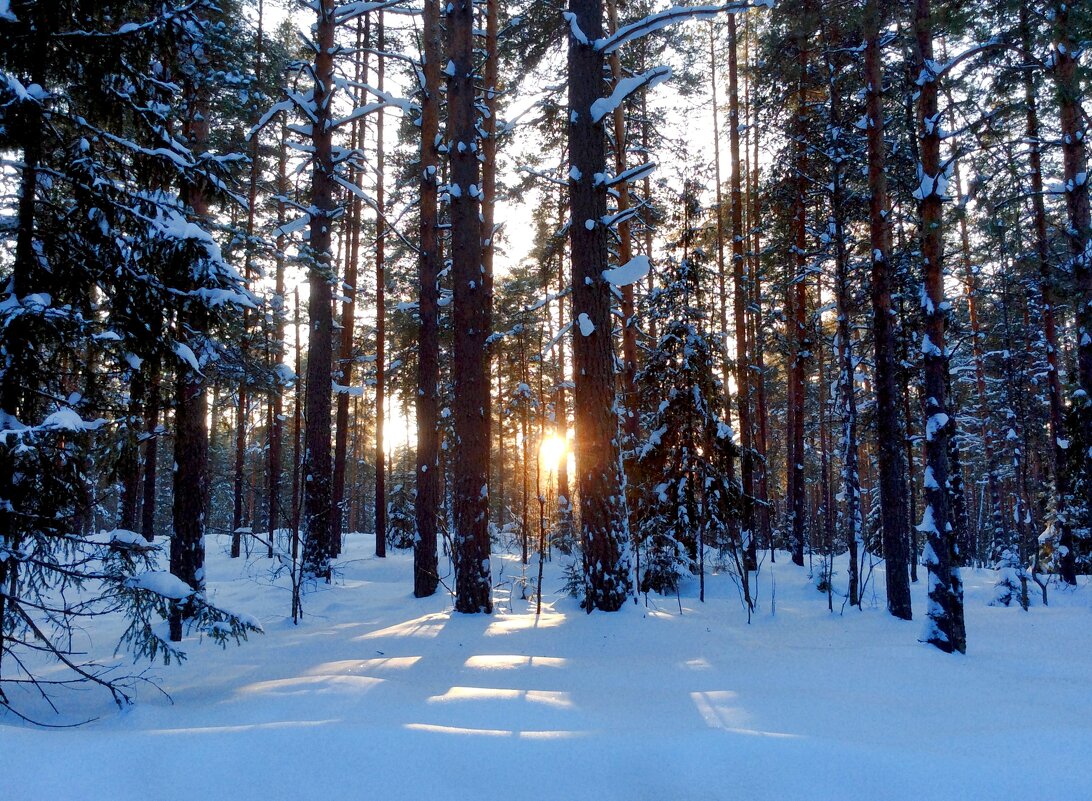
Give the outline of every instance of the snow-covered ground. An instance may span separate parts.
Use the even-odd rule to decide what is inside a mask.
[[[917,642],[923,623],[895,621],[883,612],[882,586],[869,585],[864,611],[831,612],[805,571],[780,559],[762,566],[758,611],[749,626],[734,584],[728,576],[710,576],[705,605],[697,601],[695,583],[676,598],[655,597],[616,614],[586,614],[561,593],[561,563],[548,564],[544,614],[509,592],[520,572],[518,558],[495,557],[496,615],[453,615],[448,596],[412,599],[410,557],[367,558],[371,540],[353,537],[334,584],[309,593],[302,625],[291,625],[286,579],[271,580],[265,559],[228,560],[225,541],[210,541],[210,586],[220,604],[259,615],[267,632],[236,648],[192,640],[186,664],[154,670],[169,699],[148,685],[138,691],[136,706],[120,714],[95,690],[62,697],[68,715],[99,718],[79,728],[41,731],[0,716],[0,796],[6,801],[225,799],[236,801],[376,799],[702,799],[939,799],[1092,798],[1092,587],[1065,593],[1052,585],[1050,608],[991,608],[992,574],[965,570],[969,653],[950,657]],[[924,580],[915,586],[915,614],[924,612]],[[110,655],[104,636],[92,638]]]

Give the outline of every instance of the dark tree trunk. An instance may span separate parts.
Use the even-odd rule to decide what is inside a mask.
[[[206,377],[194,367],[179,360],[176,374],[173,494],[173,529],[169,552],[170,572],[198,593],[204,589],[205,521],[208,506],[208,440]],[[203,153],[208,145],[210,108],[206,89],[188,84],[184,90],[188,105],[184,129],[187,147],[195,154]],[[176,338],[188,345],[194,354],[202,353],[202,340],[207,332],[207,311],[196,302],[181,312],[177,321]],[[197,182],[182,186],[183,197],[193,217],[204,223],[208,221],[209,207],[204,185]],[[188,604],[174,603],[169,615],[169,638],[177,643],[182,640],[184,618],[188,616]],[[192,277],[188,288],[197,288]]]
[[[148,398],[145,408],[145,419],[144,424],[147,441],[144,454],[143,495],[141,506],[141,533],[145,540],[151,543],[154,539],[157,502],[157,471],[159,436],[159,423],[161,399],[161,364],[159,355],[149,358],[148,370],[149,376]]]
[[[968,307],[968,314],[972,338],[972,350],[977,404],[976,415],[978,419],[986,470],[989,510],[992,531],[991,536],[1000,536],[1002,542],[1007,544],[1009,540],[1007,517],[1003,512],[989,402],[987,393],[983,347],[985,336],[980,323],[978,303],[978,280],[972,260],[970,244],[970,234],[958,162],[953,162],[957,207],[959,211],[959,222],[963,278]],[[973,564],[977,556],[974,538],[967,536],[965,540],[957,540],[965,546],[964,561],[968,564]],[[951,93],[947,92],[948,103],[952,105]]]
[[[245,377],[240,383],[237,390],[235,432],[235,448],[233,478],[233,502],[232,535],[230,556],[237,559],[241,554],[241,540],[244,523],[244,486],[246,443],[246,426],[248,414],[248,392]],[[241,350],[244,363],[249,359],[247,341],[248,334],[244,322],[243,342]]]
[[[570,34],[568,55],[569,89],[570,230],[574,326],[573,332],[575,392],[576,455],[586,578],[586,609],[617,610],[624,604],[631,587],[625,505],[619,468],[613,358],[610,285],[602,276],[607,266],[606,187],[595,183],[595,175],[606,173],[606,139],[603,123],[594,123],[590,107],[603,93],[604,55],[592,43],[603,35],[603,0],[570,0],[569,8],[585,41]]]
[[[892,245],[885,163],[884,118],[882,103],[883,74],[879,40],[881,28],[879,0],[869,0],[865,15],[865,73],[868,159],[870,242],[872,255],[871,288],[876,404],[876,447],[880,488],[882,542],[885,560],[888,610],[893,616],[908,620],[912,618],[909,581],[907,573],[909,533],[908,529],[907,488],[903,465],[904,429],[899,403],[891,291],[892,277],[891,259]]]
[[[280,499],[283,455],[284,415],[283,401],[284,389],[279,369],[285,354],[285,317],[286,307],[285,284],[285,237],[282,232],[276,239],[274,303],[273,310],[274,340],[272,362],[276,371],[272,395],[272,410],[269,432],[267,508],[269,534],[267,553],[269,558],[273,558],[275,537],[278,522],[284,520],[283,505]],[[287,171],[287,129],[282,120],[278,162],[277,192],[280,199],[277,203],[278,229],[284,225],[286,213],[285,198],[288,192]]]
[[[453,68],[448,80],[448,143],[451,167],[452,268],[454,287],[454,422],[455,426],[454,495],[454,546],[456,585],[455,610],[466,613],[492,612],[489,528],[488,524],[489,504],[490,393],[487,345],[490,301],[482,262],[478,146],[473,34],[474,12],[472,0],[454,0],[448,7],[449,61]]]
[[[208,483],[207,464],[208,458],[207,395],[204,377],[188,366],[180,364],[176,381],[175,414],[173,532],[170,544],[170,571],[197,592],[204,588],[205,526],[204,522],[208,504]],[[183,605],[175,605],[169,617],[170,640],[176,642],[182,641],[183,620],[187,613]],[[196,312],[189,315],[187,327],[193,336],[199,336],[203,326],[202,313]],[[198,207],[191,195],[191,204],[196,213]]]
[[[804,437],[805,377],[806,361],[810,353],[807,319],[806,279],[808,262],[807,243],[807,229],[808,153],[806,141],[808,133],[808,100],[807,96],[810,53],[809,31],[812,9],[809,2],[805,2],[797,17],[794,38],[797,54],[797,94],[793,125],[794,131],[795,192],[793,206],[793,271],[788,291],[790,304],[786,318],[793,350],[788,379],[788,401],[790,414],[788,466],[792,561],[801,567],[804,563],[806,500]]]
[[[926,474],[925,481],[926,510],[921,528],[928,538],[925,562],[930,572],[927,641],[944,652],[966,652],[966,637],[963,615],[963,589],[958,567],[958,548],[951,530],[952,516],[949,501],[949,439],[953,428],[947,404],[948,358],[946,351],[946,308],[943,283],[943,167],[941,161],[941,128],[938,101],[938,76],[934,73],[932,24],[930,0],[917,0],[915,19],[919,79],[918,112],[921,183],[916,194],[920,201],[921,227],[921,251],[923,263],[923,318],[924,338],[922,349],[924,365]]]
[[[740,142],[740,122],[738,72],[738,40],[736,14],[728,14],[729,49],[729,115],[730,157],[732,166],[731,189],[731,217],[735,339],[736,343],[736,368],[738,423],[741,448],[741,479],[743,492],[741,514],[746,569],[757,569],[757,544],[754,505],[754,467],[751,416],[751,360],[749,354],[747,307],[750,294],[745,277],[746,260],[745,247],[747,237],[743,223],[744,200],[743,196]]]
[[[123,530],[135,531],[137,527],[141,494],[141,474],[140,443],[143,426],[143,414],[147,391],[146,366],[143,364],[133,371],[130,383],[130,392],[124,436],[118,467],[121,490],[117,526]]]
[[[385,187],[384,110],[380,108],[377,115],[376,152],[377,178],[376,201],[377,208],[376,227],[376,442],[375,469],[376,473],[375,496],[375,555],[383,559],[386,555],[387,524],[385,426],[386,378],[386,309],[385,304],[386,280],[385,247],[386,242]],[[377,48],[381,54],[385,47],[385,33],[383,12],[380,8],[378,19]],[[382,93],[385,87],[385,57],[380,54],[377,58],[378,88]]]
[[[1085,144],[1086,126],[1081,100],[1081,86],[1077,73],[1077,57],[1080,52],[1070,21],[1071,3],[1055,0],[1053,5],[1054,31],[1053,67],[1059,102],[1059,116],[1061,129],[1065,193],[1068,224],[1067,229],[1076,293],[1074,301],[1078,346],[1077,359],[1079,392],[1074,400],[1086,450],[1085,454],[1067,454],[1067,460],[1072,462],[1074,474],[1084,473],[1087,492],[1092,484],[1092,259],[1089,252],[1092,238]],[[1062,552],[1059,562],[1059,571],[1063,582],[1076,585],[1076,555],[1072,533],[1073,521],[1068,520],[1059,530],[1059,545]],[[1068,505],[1068,498],[1060,500]]]
[[[751,320],[754,368],[753,384],[755,391],[755,408],[756,420],[754,442],[756,459],[754,465],[754,484],[759,502],[757,510],[757,525],[762,542],[769,546],[771,562],[774,556],[768,486],[768,465],[767,461],[768,423],[764,352],[765,346],[765,324],[762,318],[761,231],[761,200],[759,192],[759,127],[748,120],[748,129],[754,130],[752,159],[748,169],[750,180],[750,211],[751,287]],[[750,94],[751,85],[748,81],[748,99]],[[754,117],[757,122],[757,109]]]
[[[339,554],[345,509],[346,463],[350,423],[349,416],[350,388],[353,377],[353,363],[355,320],[362,213],[362,200],[356,193],[350,193],[349,244],[345,269],[338,362],[336,383],[344,388],[337,393],[336,403],[334,459],[332,477],[332,524],[331,540],[335,555]],[[367,80],[369,54],[364,45],[370,41],[370,15],[365,15],[363,26],[358,23],[356,41],[357,49],[354,68],[357,83]],[[363,150],[363,120],[356,120],[353,125],[351,145],[354,150]],[[362,183],[362,173],[355,165],[350,172],[350,181],[359,188]],[[362,92],[355,105],[360,106],[367,102],[367,96]]]
[[[416,401],[417,440],[416,532],[414,550],[414,596],[420,598],[434,594],[438,585],[437,528],[440,509],[439,440],[439,343],[438,284],[441,265],[438,229],[438,173],[439,157],[436,145],[439,127],[441,68],[440,0],[425,0],[423,29],[424,61],[423,71],[425,82],[422,102],[420,164],[420,212],[418,386]]]
[[[851,319],[854,311],[850,281],[850,254],[847,246],[846,205],[846,167],[849,160],[841,142],[843,126],[839,89],[836,80],[836,66],[827,60],[829,94],[830,126],[839,135],[833,153],[831,188],[831,225],[834,243],[835,281],[835,296],[837,311],[836,347],[834,355],[838,378],[838,390],[841,418],[841,455],[842,459],[840,529],[848,548],[848,595],[850,605],[860,606],[858,564],[859,550],[861,546],[862,518],[860,506],[860,484],[858,463],[857,408],[855,390],[856,363],[853,347]]]
[[[1038,264],[1043,336],[1046,344],[1047,376],[1047,388],[1049,404],[1049,430],[1051,441],[1051,471],[1054,487],[1053,507],[1055,524],[1059,532],[1059,540],[1072,541],[1068,508],[1071,489],[1067,467],[1067,450],[1063,447],[1066,437],[1064,426],[1064,412],[1056,321],[1057,295],[1056,280],[1051,260],[1048,236],[1040,149],[1041,143],[1037,104],[1037,95],[1033,70],[1027,69],[1022,72],[1027,117],[1026,130],[1029,147],[1029,178],[1035,236],[1035,250]],[[1025,52],[1031,52],[1033,45],[1027,2],[1021,4],[1020,22],[1022,45]]]
[[[311,262],[308,266],[309,298],[308,304],[309,330],[305,411],[304,451],[301,470],[303,479],[304,572],[315,577],[330,579],[333,544],[331,540],[331,416],[333,329],[331,287],[336,278],[332,262],[331,245],[335,190],[331,121],[331,102],[335,78],[333,52],[335,43],[334,0],[322,0],[316,5],[315,104],[316,120],[312,127],[313,165],[310,234],[307,251]]]
[[[621,289],[622,333],[623,337],[622,356],[622,387],[625,410],[623,421],[623,430],[627,439],[626,448],[634,448],[639,432],[638,394],[636,385],[637,357],[637,325],[634,289],[634,284],[625,284]],[[614,141],[614,173],[618,175],[627,170],[627,153],[625,115],[625,104],[618,104],[612,114]],[[625,219],[618,226],[619,264],[627,264],[633,257],[631,226],[629,220]],[[618,187],[617,212],[621,213],[631,208],[630,182],[625,182]],[[608,57],[612,79],[615,85],[624,78],[618,54],[616,50]],[[617,0],[608,0],[610,31],[616,31],[618,27]]]

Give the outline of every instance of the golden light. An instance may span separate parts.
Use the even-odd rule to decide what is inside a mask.
[[[540,447],[540,457],[545,468],[550,473],[556,472],[561,463],[562,459],[567,458],[568,446],[566,439],[556,434],[549,434],[543,438]]]

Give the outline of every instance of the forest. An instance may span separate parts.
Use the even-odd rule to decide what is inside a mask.
[[[1092,8],[1080,0],[753,0],[708,4],[627,0],[0,0],[0,727],[31,756],[62,744],[38,738],[44,727],[98,722],[151,703],[157,727],[187,704],[157,707],[159,694],[181,698],[203,670],[227,676],[253,662],[306,672],[323,648],[355,660],[337,627],[401,637],[399,626],[496,627],[560,640],[585,656],[596,638],[619,637],[617,661],[646,646],[672,661],[703,631],[727,638],[759,676],[799,638],[829,635],[850,661],[882,639],[896,679],[910,684],[1035,654],[1021,680],[987,673],[918,689],[935,700],[960,682],[1014,699],[1043,674],[1089,675],[1088,577],[1092,572],[1092,239],[1087,146]],[[1092,685],[1075,685],[1065,747],[1088,748]],[[780,791],[754,798],[806,797],[806,777],[789,772]],[[1058,777],[1089,770],[1060,754]],[[310,630],[321,639],[279,655]],[[706,699],[705,722],[727,713]],[[46,793],[27,773],[26,798]],[[1012,706],[1009,724],[1036,709]],[[394,739],[391,750],[430,746]],[[702,739],[692,753],[719,753]]]

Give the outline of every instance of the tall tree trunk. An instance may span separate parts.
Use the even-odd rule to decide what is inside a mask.
[[[1062,391],[1058,341],[1055,315],[1058,301],[1055,275],[1051,261],[1044,196],[1041,156],[1041,137],[1037,105],[1037,95],[1033,70],[1025,69],[1022,73],[1025,100],[1027,141],[1029,145],[1029,185],[1034,219],[1035,245],[1039,276],[1039,287],[1042,300],[1041,321],[1048,368],[1047,387],[1049,406],[1049,429],[1051,441],[1051,471],[1054,487],[1052,503],[1055,525],[1059,533],[1059,540],[1072,541],[1068,508],[1071,491],[1067,464],[1066,434],[1064,428],[1064,405]],[[1032,36],[1028,3],[1021,3],[1020,24],[1022,47],[1029,54],[1034,46]]]
[[[335,187],[331,119],[335,75],[333,57],[335,42],[334,0],[320,0],[317,4],[314,105],[315,122],[312,127],[313,167],[311,194],[308,279],[309,285],[308,314],[310,321],[307,364],[305,441],[302,465],[303,487],[304,573],[330,580],[333,545],[331,541],[331,415],[333,328],[331,287],[336,280],[331,251],[331,239],[335,205]]]
[[[629,541],[619,465],[612,338],[610,284],[602,277],[608,261],[606,186],[596,183],[595,176],[606,172],[606,139],[603,123],[594,121],[591,106],[603,93],[604,54],[593,45],[603,34],[603,0],[569,0],[574,28],[584,33],[582,37],[570,34],[568,55],[569,91],[570,231],[574,325],[573,331],[577,478],[580,502],[586,585],[585,608],[615,611],[623,605],[631,589]]]
[[[448,115],[448,143],[451,167],[452,268],[454,287],[454,416],[456,444],[454,467],[454,547],[456,582],[456,611],[467,613],[492,612],[488,497],[490,430],[490,376],[487,346],[490,301],[482,258],[478,148],[474,55],[474,12],[472,0],[455,0],[447,6],[449,42]]]
[[[838,529],[848,545],[848,596],[850,605],[860,606],[858,559],[862,545],[862,518],[860,506],[860,481],[858,463],[857,410],[855,391],[856,362],[853,347],[851,319],[854,312],[850,282],[850,254],[847,246],[846,213],[847,208],[845,180],[848,158],[842,143],[844,133],[839,88],[836,82],[836,67],[831,61],[827,61],[832,157],[830,228],[833,236],[835,273],[835,297],[837,308],[837,320],[835,357],[838,374],[838,394],[841,418],[841,447],[842,467]]]
[[[148,395],[145,411],[144,425],[146,437],[146,443],[144,455],[143,496],[141,504],[141,533],[145,540],[151,543],[154,539],[157,492],[157,472],[161,394],[161,360],[159,354],[149,358],[148,367]]]
[[[173,530],[169,551],[170,572],[197,593],[204,590],[205,522],[208,505],[208,459],[209,441],[206,378],[197,368],[180,360],[176,370],[175,411]],[[206,85],[188,82],[184,89],[188,108],[183,128],[187,146],[193,154],[203,154],[208,145],[210,109]],[[198,300],[179,314],[176,336],[196,354],[201,354],[207,327],[207,313]],[[190,182],[182,187],[182,194],[191,214],[203,225],[209,220],[209,207],[204,185],[199,182]],[[182,641],[183,620],[189,613],[188,604],[176,602],[169,612],[169,639],[174,642]],[[205,66],[195,55],[194,68],[200,72]]]
[[[637,368],[637,326],[635,301],[633,284],[625,284],[621,289],[622,333],[623,337],[622,358],[622,386],[625,411],[623,418],[623,430],[627,438],[626,448],[634,448],[639,432],[638,394],[635,381]],[[614,140],[614,175],[621,175],[627,168],[627,148],[625,118],[625,103],[619,103],[613,111],[612,117]],[[618,224],[619,250],[619,263],[624,266],[633,258],[631,225],[628,218]],[[620,215],[631,207],[631,194],[628,180],[618,187],[617,211]],[[616,50],[608,58],[613,84],[617,85],[623,78],[621,63]],[[617,0],[608,0],[609,25],[612,32],[618,30]]]
[[[752,570],[757,568],[757,546],[754,507],[754,467],[751,416],[751,360],[749,354],[747,307],[750,294],[745,277],[746,259],[745,248],[747,237],[743,222],[744,202],[742,187],[742,162],[740,148],[740,128],[738,46],[737,18],[735,14],[728,14],[729,49],[729,116],[730,156],[732,168],[731,185],[731,216],[735,338],[738,423],[741,447],[742,517],[742,537],[745,553],[745,568]]]
[[[972,354],[977,402],[976,416],[978,420],[986,471],[988,498],[992,532],[991,537],[1007,544],[1009,540],[1008,524],[1003,512],[997,467],[997,461],[986,382],[983,343],[985,336],[980,323],[978,301],[978,278],[971,256],[969,227],[958,161],[952,161],[957,205],[960,211],[959,221],[963,280],[967,299],[969,320],[972,337]],[[969,540],[962,544],[969,546],[963,557],[973,563],[976,556],[973,548],[974,542]],[[949,105],[953,104],[951,93],[946,92]]]
[[[382,558],[386,556],[387,525],[385,416],[386,386],[386,310],[385,303],[386,281],[385,247],[386,241],[384,109],[380,108],[377,115],[376,152],[377,181],[376,200],[377,209],[376,226],[376,450],[375,463],[376,480],[375,489],[375,556]],[[385,88],[385,58],[382,54],[385,47],[384,15],[381,8],[378,13],[377,48],[381,54],[377,56],[377,87],[381,93]]]
[[[1053,67],[1059,102],[1059,117],[1062,136],[1063,172],[1068,223],[1067,229],[1076,293],[1074,301],[1078,344],[1078,390],[1074,400],[1086,450],[1084,454],[1066,455],[1074,467],[1073,474],[1084,473],[1087,493],[1092,487],[1092,257],[1089,250],[1092,245],[1092,234],[1085,145],[1086,128],[1084,111],[1081,105],[1081,86],[1077,73],[1077,58],[1081,50],[1070,24],[1071,1],[1053,0],[1054,30]],[[1076,555],[1072,533],[1073,521],[1066,520],[1059,530],[1060,561],[1059,570],[1062,580],[1070,585],[1076,585]]]
[[[331,540],[335,555],[340,553],[345,506],[346,466],[350,422],[349,418],[350,388],[353,377],[353,365],[356,299],[358,292],[358,276],[362,214],[362,201],[358,193],[349,194],[350,207],[348,236],[349,242],[344,278],[338,365],[336,380],[341,389],[337,392],[336,405],[334,458],[332,478],[332,527]],[[367,81],[368,55],[366,44],[370,42],[370,14],[366,14],[364,23],[357,24],[354,72],[356,83]],[[362,119],[353,122],[351,148],[362,156],[364,145],[364,127]],[[349,180],[361,191],[363,171],[354,165],[350,170]],[[368,101],[362,89],[355,105],[362,106]]]
[[[924,561],[930,572],[928,619],[925,640],[944,652],[966,652],[966,636],[963,615],[963,590],[958,566],[958,549],[950,528],[948,443],[952,428],[947,405],[948,356],[946,349],[946,308],[943,283],[943,209],[945,176],[941,158],[941,121],[938,103],[939,78],[933,58],[933,33],[930,0],[916,0],[915,35],[917,46],[917,70],[920,74],[917,107],[920,148],[919,186],[916,195],[920,201],[923,284],[922,310],[924,333],[922,349],[924,363],[926,472],[925,477],[926,508],[920,529],[929,537]]]
[[[118,528],[135,531],[137,526],[141,496],[141,480],[140,440],[143,428],[144,412],[147,390],[146,362],[132,370],[129,386],[129,398],[123,441],[119,458],[118,470],[120,487],[120,494],[117,524]]]
[[[569,547],[573,537],[573,506],[569,480],[568,459],[567,454],[558,467],[557,476],[558,538]],[[567,394],[567,374],[565,340],[563,337],[557,344],[557,354],[558,386],[555,416],[561,437],[568,443],[569,420]],[[565,269],[565,247],[558,247],[558,331],[565,326],[566,314],[565,288],[567,284]],[[558,209],[558,231],[563,230],[564,222],[566,218],[566,205],[563,198]],[[572,318],[570,302],[568,319]]]
[[[233,484],[233,529],[231,547],[231,558],[239,558],[241,550],[241,529],[246,521],[244,517],[244,506],[246,447],[247,440],[246,429],[250,396],[247,377],[250,343],[249,335],[250,313],[248,308],[244,308],[242,319],[241,356],[243,375],[239,383],[237,401],[234,477]],[[246,228],[244,278],[248,285],[252,278],[256,205],[260,172],[260,133],[255,133],[250,140],[250,161]],[[262,78],[264,46],[264,0],[259,0],[257,26],[255,38],[255,81],[260,85]]]
[[[275,278],[273,310],[274,339],[272,360],[275,373],[272,395],[272,414],[269,430],[267,508],[268,532],[267,556],[272,559],[274,553],[275,537],[278,521],[283,519],[283,505],[280,498],[283,451],[284,414],[283,401],[284,388],[281,370],[285,353],[285,316],[286,306],[285,283],[285,236],[280,230],[285,223],[286,209],[285,198],[288,192],[287,169],[287,126],[282,119],[278,152],[277,195],[277,211],[278,233],[275,244]]]
[[[754,442],[756,459],[754,465],[754,482],[758,499],[757,524],[762,541],[769,545],[771,562],[774,556],[768,486],[768,469],[767,456],[768,422],[764,356],[765,342],[765,325],[762,318],[761,251],[761,200],[759,190],[759,135],[756,107],[753,121],[748,119],[748,130],[753,129],[753,155],[747,171],[750,179],[750,213],[749,238],[751,255],[750,282],[751,321],[754,368],[755,409],[756,419]],[[747,81],[748,112],[750,107],[751,80]],[[750,49],[745,46],[745,54]]]
[[[868,0],[865,12],[865,73],[868,163],[870,239],[872,257],[871,289],[876,399],[876,443],[881,509],[882,542],[886,569],[887,605],[889,614],[908,621],[912,616],[909,582],[907,572],[909,539],[906,482],[903,465],[904,429],[899,403],[891,289],[893,279],[891,266],[892,240],[885,165],[884,118],[882,103],[883,74],[880,47],[881,16],[879,0]]]
[[[718,317],[723,374],[724,401],[721,411],[727,421],[731,422],[731,398],[729,381],[732,365],[727,336],[727,313],[728,295],[726,274],[724,205],[721,167],[719,109],[717,86],[717,64],[715,43],[714,26],[711,22],[709,28],[710,80],[712,107],[715,204],[715,226],[717,261],[717,295],[716,310]],[[730,20],[734,21],[734,15],[729,15]]]
[[[441,62],[440,0],[425,0],[422,35],[424,52],[420,153],[420,247],[418,265],[419,291],[418,384],[416,402],[417,442],[416,531],[414,545],[414,596],[420,598],[434,594],[438,585],[437,527],[440,508],[439,441],[439,284],[441,266],[438,226],[438,174],[439,156],[436,143],[439,132]]]
[[[810,350],[807,322],[806,280],[807,276],[807,226],[808,154],[806,141],[808,133],[808,78],[810,55],[809,28],[812,21],[812,8],[810,2],[805,2],[795,22],[794,40],[797,51],[797,96],[793,122],[795,187],[793,206],[793,272],[789,288],[789,310],[786,318],[793,350],[788,379],[788,399],[790,415],[788,476],[789,480],[788,500],[790,509],[792,561],[801,567],[804,563],[806,503],[804,433],[805,383],[805,369]]]

